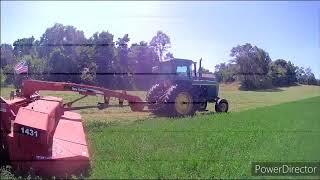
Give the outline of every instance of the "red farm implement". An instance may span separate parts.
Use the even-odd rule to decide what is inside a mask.
[[[92,86],[71,83],[38,81],[34,80],[24,80],[21,91],[16,93],[11,92],[9,101],[0,97],[1,107],[0,111],[1,115],[1,119],[0,123],[1,135],[0,143],[1,159],[12,165],[15,170],[24,172],[32,169],[37,174],[47,176],[65,177],[74,174],[82,173],[90,167],[90,155],[85,133],[80,114],[74,112],[71,106],[75,102],[89,95],[100,95],[104,97],[104,103],[97,104],[100,109],[108,106],[109,98],[114,97],[119,99],[119,104],[122,105],[124,100],[128,101],[130,108],[134,111],[143,111],[145,104],[139,97],[130,95],[125,92],[119,92],[103,88]],[[48,96],[41,96],[36,92],[41,90],[56,91],[69,91],[78,92],[84,96],[71,102],[65,103],[61,98]]]

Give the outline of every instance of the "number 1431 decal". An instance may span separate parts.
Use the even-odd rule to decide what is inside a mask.
[[[34,129],[25,127],[21,127],[20,130],[21,133],[25,135],[37,138],[38,136],[38,131]]]

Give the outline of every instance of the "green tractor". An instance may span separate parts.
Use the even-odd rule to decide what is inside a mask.
[[[199,72],[196,71],[196,63],[191,60],[174,58],[169,60],[161,62],[158,66],[153,67],[153,72],[157,77],[156,79],[157,83],[153,85],[147,94],[146,99],[148,105],[148,109],[153,113],[157,115],[169,116],[173,117],[180,116],[194,115],[196,111],[206,111],[207,105],[210,102],[215,103],[215,108],[216,112],[227,112],[229,107],[227,100],[218,97],[219,85],[213,78],[203,77],[201,65],[201,59],[200,62]]]

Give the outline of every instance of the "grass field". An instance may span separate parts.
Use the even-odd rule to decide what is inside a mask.
[[[273,89],[261,91],[238,91],[239,84],[222,84],[220,87],[220,96],[228,100],[230,105],[229,111],[234,112],[238,112],[249,109],[273,105],[317,96],[320,96],[320,86],[310,86],[304,85],[281,88],[277,89]],[[85,121],[91,121],[118,122],[129,122],[151,118],[155,117],[149,113],[145,112],[132,112],[129,107],[119,108],[121,107],[111,107],[104,110],[99,110],[95,108],[80,110],[82,116]],[[46,95],[50,95],[59,97],[63,98],[65,102],[71,101],[81,96],[76,93],[72,92],[52,92],[48,91],[40,94]],[[73,104],[77,106],[96,105],[99,100],[102,102],[102,97],[97,97],[91,96]],[[10,91],[14,88],[1,88],[1,96],[8,98]],[[145,99],[146,92],[142,91],[131,91],[127,93],[140,96],[143,99]],[[214,105],[209,103],[208,107],[209,111],[214,111]],[[115,100],[110,103],[113,104],[118,104]]]
[[[240,112],[217,115],[205,115],[194,118],[172,119],[155,119],[129,124],[108,125],[99,121],[88,124],[89,138],[93,151],[93,166],[91,178],[187,178],[250,178],[250,162],[255,161],[320,161],[320,140],[320,113],[319,109],[320,97],[310,99]]]
[[[93,167],[90,176],[92,178],[208,178],[246,178],[250,176],[250,161],[319,161],[320,144],[318,140],[320,136],[319,108],[320,102],[320,87],[304,85],[260,91],[239,91],[237,83],[229,85],[220,85],[220,96],[229,100],[231,113],[226,114],[200,113],[201,115],[190,118],[171,119],[155,117],[148,112],[132,112],[129,107],[122,108],[118,107],[112,107],[101,111],[95,108],[80,110],[85,124],[89,141]],[[63,97],[65,102],[72,100],[80,96],[71,92],[46,92],[41,94]],[[95,105],[100,98],[96,97],[90,97],[75,104],[75,106],[90,105]],[[1,96],[7,97],[12,88],[1,88]],[[130,93],[145,98],[145,92],[135,91]],[[208,109],[213,111],[212,103]],[[112,101],[113,105],[118,102]],[[303,100],[296,102],[291,101]]]

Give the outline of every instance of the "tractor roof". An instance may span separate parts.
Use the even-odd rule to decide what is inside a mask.
[[[162,63],[170,62],[174,62],[186,64],[190,64],[195,63],[191,60],[187,59],[174,58],[173,58],[166,60],[162,61]]]

